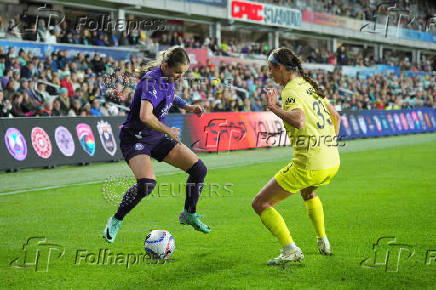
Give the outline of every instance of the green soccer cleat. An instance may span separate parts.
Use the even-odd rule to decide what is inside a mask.
[[[198,219],[204,216],[197,213],[189,213],[184,210],[179,216],[179,218],[180,224],[185,225],[191,225],[193,226],[195,230],[200,231],[207,234],[212,230]]]
[[[120,229],[122,221],[119,220],[113,217],[112,217],[108,219],[105,230],[104,231],[103,237],[107,242],[112,243],[114,242],[119,229]]]

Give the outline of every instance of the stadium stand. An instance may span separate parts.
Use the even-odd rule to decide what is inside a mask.
[[[31,22],[22,14],[18,14],[13,18],[0,17],[0,33],[2,40],[13,41],[22,40],[50,45],[60,43],[96,48],[97,53],[89,54],[80,52],[72,54],[65,49],[54,51],[44,58],[34,55],[32,51],[0,45],[0,116],[20,117],[45,116],[108,116],[125,114],[132,99],[135,86],[141,76],[141,65],[157,54],[133,55],[118,60],[97,50],[103,47],[157,47],[161,50],[174,45],[192,49],[207,48],[209,56],[218,56],[259,60],[258,64],[210,62],[206,65],[196,65],[186,75],[186,79],[178,85],[178,94],[190,103],[201,103],[208,112],[227,111],[261,111],[266,109],[265,95],[261,88],[272,85],[268,78],[264,65],[266,56],[273,48],[264,36],[238,41],[238,33],[229,30],[219,39],[195,30],[189,31],[175,24],[174,28],[148,34],[142,31],[92,31],[88,29],[74,30],[78,20],[71,15],[57,25],[49,25],[48,20],[43,18]],[[309,69],[314,77],[324,88],[339,110],[382,109],[397,109],[423,106],[436,107],[436,75],[431,71],[436,71],[436,58],[434,54],[423,55],[417,60],[412,51],[386,47],[383,54],[377,57],[374,47],[345,41],[337,44],[333,48],[324,40],[309,36],[291,38],[281,37],[279,45],[292,48],[301,57],[303,62],[312,65]],[[369,1],[274,0],[257,2],[270,3],[303,11],[309,7],[311,11],[369,21],[374,14],[374,4],[370,8]],[[397,4],[412,11],[416,17],[415,22],[403,23],[407,28],[424,31],[426,27],[427,12],[434,10],[434,5],[425,1],[408,1]],[[343,72],[342,66],[353,66],[358,69],[376,65],[397,66],[399,72],[390,74],[352,75]],[[387,7],[381,7],[377,21],[384,21],[387,11]],[[429,26],[429,31],[434,32],[435,26]],[[98,15],[96,11],[86,11],[93,15]],[[134,15],[128,15],[128,19],[134,19]],[[328,70],[321,65],[332,66]],[[170,112],[180,112],[174,108]]]

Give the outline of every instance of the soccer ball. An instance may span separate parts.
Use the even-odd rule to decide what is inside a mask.
[[[175,240],[173,236],[169,232],[165,230],[152,230],[146,237],[144,244],[144,250],[149,254],[152,259],[169,259],[175,249]]]

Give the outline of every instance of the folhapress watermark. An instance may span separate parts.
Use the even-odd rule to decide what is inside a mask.
[[[48,272],[49,265],[60,259],[64,256],[65,250],[63,246],[56,244],[47,242],[47,238],[42,236],[29,237],[22,247],[22,251],[21,255],[14,259],[9,263],[10,267],[19,268],[30,268],[37,272]]]
[[[101,266],[110,265],[121,265],[128,269],[133,265],[147,265],[164,264],[173,260],[156,259],[152,259],[146,252],[138,253],[130,253],[116,252],[106,248],[106,249],[89,250],[85,249],[80,249],[76,250],[74,262],[75,265],[97,265]]]
[[[372,248],[373,254],[360,262],[361,267],[366,268],[382,268],[386,272],[399,272],[400,268],[405,266],[414,256],[416,260],[415,249],[410,245],[397,242],[397,238],[393,236],[383,236],[378,239]],[[425,256],[424,265],[436,265],[436,250],[426,250]]]

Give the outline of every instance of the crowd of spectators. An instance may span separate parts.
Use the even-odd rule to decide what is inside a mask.
[[[379,64],[394,65],[398,65],[402,70],[423,71],[432,71],[436,70],[436,59],[422,59],[419,65],[411,61],[412,53],[407,56],[399,54],[389,53],[385,53],[380,59],[376,60],[374,54],[374,49],[371,45],[366,48],[358,46],[348,46],[342,45],[334,52],[328,50],[320,45],[321,48],[315,48],[319,45],[312,45],[305,41],[293,40],[295,41],[281,40],[279,47],[290,47],[296,54],[300,55],[303,62],[310,63],[337,65],[370,66]],[[179,45],[186,48],[196,48],[207,47],[216,55],[230,56],[238,58],[245,54],[254,54],[267,56],[272,50],[266,43],[238,43],[233,39],[223,39],[219,47],[215,40],[207,37],[204,40],[196,37],[187,37],[183,38],[180,33],[175,32],[171,34],[167,33],[161,33],[159,37],[154,40],[158,43],[168,47],[175,45]]]
[[[431,24],[430,18],[435,16],[431,13],[436,13],[436,5],[433,1],[417,0],[394,0],[380,1],[358,0],[268,0],[257,0],[257,2],[263,2],[270,3],[291,8],[306,10],[328,14],[347,17],[354,19],[372,21],[377,18],[379,23],[386,23],[385,18],[388,13],[388,9],[392,7],[396,7],[398,11],[390,14],[390,22],[395,21],[405,28],[422,31],[429,30],[435,32],[436,26]],[[399,18],[400,14],[404,15]],[[398,12],[401,8],[401,13]]]
[[[103,46],[103,47],[130,46],[138,44],[146,44],[151,40],[147,39],[145,34],[138,29],[126,30],[120,33],[112,31],[111,26],[106,26],[110,29],[95,29],[85,26],[80,26],[80,29],[76,29],[79,24],[78,20],[67,19],[55,25],[49,25],[43,17],[36,22],[32,21],[29,23],[24,21],[20,15],[18,15],[8,20],[0,18],[0,32],[3,32],[6,37],[11,40],[22,40],[42,42],[50,44],[61,43],[86,45]]]
[[[133,55],[129,59],[118,61],[104,55],[98,54],[91,56],[80,53],[69,59],[65,49],[52,54],[43,59],[21,50],[17,51],[12,46],[6,50],[0,46],[0,117],[60,116],[108,116],[125,115],[132,100],[136,85],[142,74],[142,68],[145,63],[142,59]],[[361,79],[342,74],[340,68],[332,72],[321,70],[312,71],[313,76],[325,90],[327,95],[339,110],[378,109],[395,109],[425,106],[434,107],[436,103],[436,75],[430,73],[411,77],[398,77],[394,74],[386,75],[374,75],[366,79]],[[266,111],[266,96],[262,88],[274,86],[268,76],[265,66],[236,64],[226,64],[216,65],[209,62],[208,65],[192,68],[177,85],[177,94],[191,104],[202,104],[207,112],[238,111]],[[171,112],[184,112],[173,107]]]
[[[9,39],[19,39],[49,43],[62,43],[101,46],[129,46],[139,44],[153,48],[153,44],[163,46],[170,46],[179,45],[186,48],[195,48],[206,47],[216,55],[240,57],[242,55],[267,55],[272,51],[266,42],[258,42],[244,43],[235,38],[223,38],[219,45],[214,38],[194,36],[180,32],[157,31],[147,37],[143,31],[137,30],[118,32],[114,33],[109,30],[94,30],[83,27],[79,30],[74,29],[77,25],[78,20],[67,19],[54,26],[50,26],[45,19],[41,18],[36,21],[25,22],[19,14],[8,20],[0,18],[0,31]],[[290,47],[298,54],[302,56],[302,62],[338,65],[348,65],[371,66],[377,64],[399,64],[403,70],[430,71],[435,70],[436,60],[425,60],[419,65],[410,61],[411,57],[401,57],[393,55],[384,54],[381,59],[375,59],[373,47],[364,48],[356,46],[352,47],[342,46],[335,51],[330,51],[321,45],[312,45],[303,41],[290,41],[282,40],[280,46]],[[368,19],[370,13],[369,1],[363,0],[346,1],[338,0],[266,0],[276,4],[302,9],[310,6],[312,10],[360,19]],[[422,28],[424,18],[420,14],[410,25],[418,25],[417,30]],[[421,12],[426,7],[419,1],[420,5],[411,6],[418,7]],[[399,7],[411,7],[408,0],[405,6],[400,0]],[[429,7],[426,11],[431,11]]]

